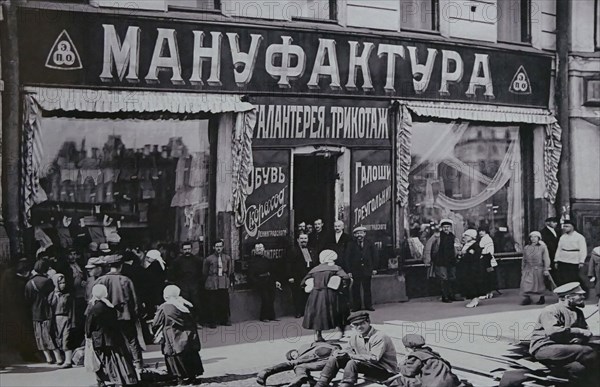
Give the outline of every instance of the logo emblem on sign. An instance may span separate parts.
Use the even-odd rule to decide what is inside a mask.
[[[63,70],[73,70],[82,69],[82,63],[78,52],[72,40],[66,30],[63,30],[54,43],[49,53],[45,66],[52,69]]]
[[[518,69],[513,78],[509,87],[509,91],[516,94],[532,94],[531,84],[528,76],[522,64]]]

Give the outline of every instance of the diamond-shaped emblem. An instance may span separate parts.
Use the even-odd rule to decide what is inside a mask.
[[[509,91],[516,94],[531,94],[532,92],[531,84],[527,73],[522,65],[518,69],[513,78],[511,82],[509,87]]]
[[[82,69],[82,63],[78,52],[71,38],[65,29],[63,30],[54,43],[48,55],[45,66],[52,69],[61,70],[75,70]]]

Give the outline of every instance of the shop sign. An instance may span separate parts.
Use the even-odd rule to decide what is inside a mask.
[[[384,246],[390,244],[392,239],[392,214],[391,210],[392,196],[392,169],[390,159],[392,153],[388,150],[355,150],[352,152],[351,191],[351,228],[361,225],[367,229],[367,237],[371,240]]]
[[[390,146],[390,133],[389,120],[390,104],[386,101],[382,102],[366,101],[358,103],[352,100],[315,99],[301,98],[256,98],[257,122],[254,132],[253,141],[253,146],[287,146],[292,147],[313,144],[317,145],[368,146]]]
[[[212,91],[285,93],[363,95],[537,106],[548,106],[552,57],[546,55],[498,50],[470,45],[449,45],[444,43],[415,41],[400,37],[383,37],[336,32],[276,29],[152,18],[137,18],[133,16],[23,9],[19,20],[23,78],[26,83],[35,83],[86,86],[111,86],[158,89],[162,88]],[[62,39],[69,44],[57,53],[54,42],[65,34],[73,39]],[[68,65],[75,57],[67,52],[79,52],[81,69]],[[56,56],[55,65],[45,66],[49,55]]]
[[[242,232],[242,243],[246,244],[244,251],[249,253],[256,241],[261,241],[265,246],[268,254],[275,255],[285,247],[289,233],[290,195],[290,153],[286,150],[253,150],[254,166],[249,178],[249,184],[247,188],[248,196],[245,203],[246,207],[245,223]]]

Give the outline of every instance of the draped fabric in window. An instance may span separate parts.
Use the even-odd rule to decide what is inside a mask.
[[[448,123],[434,122],[413,122],[409,197],[408,209],[410,228],[432,222],[437,222],[442,218],[451,218],[454,222],[456,235],[468,228],[489,227],[495,242],[497,252],[509,252],[520,251],[522,245],[523,223],[522,203],[521,158],[519,131],[517,126],[482,124],[458,121]]]

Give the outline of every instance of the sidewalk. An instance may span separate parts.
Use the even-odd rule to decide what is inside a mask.
[[[503,294],[492,299],[483,301],[479,307],[471,309],[464,308],[465,302],[445,304],[433,299],[420,299],[402,303],[378,305],[377,310],[371,313],[374,324],[392,337],[400,357],[405,351],[400,338],[406,333],[421,333],[434,349],[438,351],[458,368],[476,369],[488,374],[499,365],[494,358],[502,355],[510,343],[527,336],[531,331],[541,307],[537,305],[519,306],[518,290],[505,290]],[[206,372],[201,381],[201,386],[219,386],[236,387],[255,386],[255,373],[267,366],[283,361],[287,350],[312,342],[313,333],[301,328],[301,319],[284,318],[277,322],[245,322],[215,329],[204,328],[200,332],[203,347],[201,353]],[[52,366],[37,364],[15,365],[0,372],[0,387],[49,386],[94,386],[94,377],[82,368],[59,370]],[[144,354],[147,366],[162,365],[164,360],[157,345],[151,345]],[[268,379],[269,385],[282,385],[291,379],[291,373],[284,373]],[[597,314],[588,321],[595,335],[600,333],[600,321]],[[495,385],[491,378],[482,377],[469,379],[481,386]],[[340,339],[340,332],[331,331],[325,336],[329,339]],[[590,300],[585,310],[586,317],[596,309]],[[554,303],[556,299],[549,296],[547,303]]]

